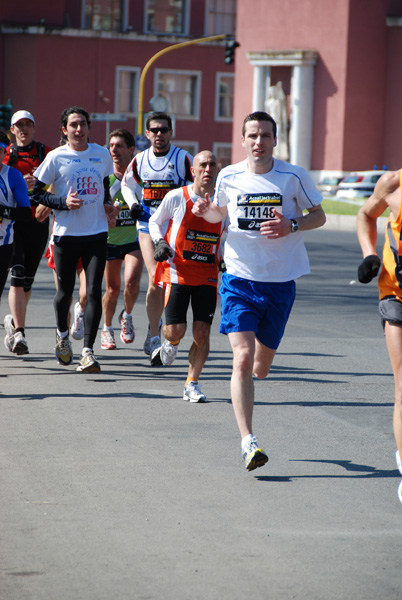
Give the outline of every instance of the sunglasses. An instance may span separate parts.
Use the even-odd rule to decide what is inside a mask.
[[[166,126],[162,127],[153,127],[148,130],[154,134],[158,134],[160,132],[163,134],[165,134],[169,132],[170,130],[170,128]]]

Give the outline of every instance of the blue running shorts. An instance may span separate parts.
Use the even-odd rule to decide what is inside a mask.
[[[219,291],[221,302],[221,319],[219,331],[224,334],[246,331],[253,331],[260,342],[267,347],[276,350],[280,343],[296,296],[296,286],[294,281],[282,282],[257,282],[236,277],[225,272],[222,276],[222,283]]]

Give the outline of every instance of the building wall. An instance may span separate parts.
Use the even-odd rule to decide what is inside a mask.
[[[384,108],[385,104],[387,47],[386,2],[364,2],[364,0],[352,0],[350,4],[347,59],[346,66],[346,85],[345,94],[342,100],[345,106],[343,153],[343,168],[347,170],[360,169],[371,169],[376,165],[382,168],[383,152],[383,138],[385,113]],[[377,115],[376,122],[378,128],[372,126],[372,115]]]
[[[253,0],[253,10],[248,9],[247,2],[238,1],[237,38],[241,45],[237,57],[236,70],[234,128],[234,138],[240,130],[243,117],[251,110],[253,70],[247,57],[247,51],[302,49],[318,50],[319,58],[315,71],[313,145],[312,152],[312,169],[331,168],[322,163],[324,155],[327,165],[342,161],[343,130],[338,128],[332,140],[332,122],[341,123],[344,117],[344,107],[342,101],[346,84],[344,75],[345,71],[347,38],[348,10],[349,0],[339,0],[335,3],[318,0],[311,0],[307,3],[290,0]],[[239,156],[239,145],[233,142],[234,157]],[[250,89],[250,95],[240,94],[240,87]],[[325,132],[318,139],[317,135],[318,131]],[[328,39],[334,39],[334,43],[330,44]]]
[[[334,2],[323,0],[310,0],[302,2],[291,0],[253,0],[252,4],[244,0],[238,0],[237,27],[237,38],[241,46],[237,51],[233,142],[233,160],[241,160],[244,155],[240,142],[241,122],[252,109],[253,69],[246,52],[299,49],[318,51],[318,59],[315,69],[311,170],[330,170],[348,171],[402,163],[402,148],[390,141],[394,131],[402,129],[402,116],[397,106],[402,72],[400,61],[402,41],[402,28],[389,28],[385,22],[389,10],[399,11],[395,2],[368,0],[338,0]],[[275,81],[275,67],[270,70]]]
[[[53,3],[37,2],[34,10],[29,0],[21,0],[21,12],[25,26],[38,24],[40,15],[45,14],[46,26],[40,27],[0,32],[0,103],[5,103],[10,97],[15,110],[25,108],[31,111],[37,120],[38,138],[52,146],[57,145],[59,140],[59,117],[62,110],[69,105],[81,105],[90,112],[117,112],[114,102],[116,66],[136,67],[141,71],[149,59],[162,49],[190,38],[183,37],[147,35],[133,33],[123,34],[104,34],[76,29],[63,30],[62,25],[68,13],[68,20],[78,27],[81,3],[74,0]],[[144,110],[149,111],[149,101],[156,92],[154,85],[154,69],[201,71],[200,119],[176,119],[175,139],[197,143],[200,149],[213,147],[216,142],[230,144],[232,133],[232,122],[215,122],[214,110],[216,79],[216,71],[233,73],[233,66],[224,64],[224,42],[196,45],[168,52],[157,60],[147,73],[144,89]],[[204,2],[192,2],[189,17],[192,38],[203,37],[205,20]],[[129,22],[138,30],[143,30],[144,18],[144,0],[134,0],[130,3]],[[105,143],[105,122],[92,122],[91,141]],[[21,24],[21,19],[11,10],[7,12],[3,7],[0,11],[0,22],[12,25]],[[136,133],[136,118],[130,118],[125,122],[111,123],[110,128],[125,127]]]
[[[386,76],[386,81],[385,122],[383,140],[383,148],[384,164],[390,169],[398,169],[402,167],[402,113],[401,109],[402,87],[401,57],[402,55],[402,22],[398,27],[389,27],[387,39],[387,63],[385,68]],[[372,126],[379,136],[381,136],[381,131],[377,125],[377,115],[374,114],[370,116]]]

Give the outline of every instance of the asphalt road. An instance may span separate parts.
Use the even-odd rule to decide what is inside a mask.
[[[210,356],[202,376],[202,387],[210,402],[204,405],[187,404],[182,398],[190,337],[183,340],[177,360],[171,367],[151,368],[142,348],[147,326],[144,303],[145,277],[135,315],[137,337],[134,343],[111,352],[100,351],[100,335],[96,347],[103,373],[87,376],[76,373],[73,365],[63,369],[54,360],[53,278],[43,262],[29,306],[27,337],[31,354],[17,358],[0,347],[0,479],[0,600],[263,600],[400,600],[402,509],[395,492],[400,479],[395,466],[392,430],[393,380],[377,310],[376,284],[365,286],[354,283],[360,253],[354,233],[324,229],[306,234],[313,274],[299,280],[296,304],[268,379],[256,382],[255,432],[271,460],[262,468],[247,474],[240,457],[240,443],[229,395],[231,356],[227,339],[218,333],[218,317],[213,326]],[[1,321],[7,311],[6,294],[0,309]],[[82,343],[73,342],[77,357]]]

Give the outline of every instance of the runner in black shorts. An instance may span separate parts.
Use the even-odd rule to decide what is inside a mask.
[[[135,150],[135,143],[132,135],[127,129],[116,129],[109,134],[109,149],[113,163],[113,173],[109,178],[112,201],[119,211],[115,221],[115,227],[109,227],[107,249],[107,260],[105,270],[105,292],[102,302],[104,324],[101,336],[101,349],[106,350],[114,350],[116,345],[112,323],[121,289],[122,267],[124,261],[124,283],[123,296],[124,306],[119,314],[118,319],[120,326],[120,339],[125,344],[134,343],[135,333],[132,314],[140,289],[140,281],[143,268],[143,260],[138,241],[136,221],[132,216],[121,192],[121,182],[127,167],[131,161]]]
[[[124,260],[125,256],[130,253],[136,251],[140,249],[139,242],[138,241],[125,244],[120,245],[116,244],[108,244],[107,251],[107,260]]]
[[[16,170],[8,166],[2,164],[9,143],[7,135],[4,130],[0,130],[0,300],[6,282],[12,257],[13,237],[15,222],[21,222],[21,220],[31,221],[31,210],[26,186],[22,175]],[[10,341],[11,351],[17,354],[21,354],[20,350],[24,350],[23,336],[20,331]]]
[[[49,219],[46,218],[41,222],[35,218],[36,214],[36,204],[31,201],[32,215],[33,219],[28,222],[17,222],[14,227],[14,238],[10,285],[8,300],[11,314],[6,315],[4,319],[4,325],[6,332],[5,345],[12,353],[14,344],[14,334],[19,331],[22,335],[19,345],[19,354],[28,354],[28,347],[25,337],[25,324],[27,307],[31,294],[34,278],[47,244],[49,232]],[[26,110],[20,110],[12,115],[10,132],[14,135],[16,143],[9,146],[4,163],[15,168],[23,175],[29,195],[31,199],[35,180],[33,173],[52,149],[41,143],[34,141],[35,127],[34,116]]]
[[[217,302],[218,267],[220,256],[220,239],[224,226],[223,222],[212,225],[192,214],[192,209],[197,199],[207,194],[213,196],[215,182],[218,170],[215,156],[209,151],[202,151],[195,156],[191,170],[194,178],[193,184],[167,193],[161,204],[149,221],[150,234],[156,246],[154,256],[158,263],[154,281],[165,288],[165,315],[166,323],[163,330],[165,339],[160,348],[155,349],[151,356],[153,365],[171,365],[176,357],[180,340],[184,337],[187,326],[186,314],[190,303],[193,311],[193,342],[189,352],[189,365],[187,378],[182,399],[195,403],[206,402],[206,397],[199,388],[198,380],[209,353],[210,330]],[[162,239],[162,230],[168,221],[165,237]]]
[[[215,286],[205,285],[196,286],[190,285],[171,284],[169,290],[169,294],[165,299],[165,315],[166,325],[187,324],[187,312],[191,300],[193,320],[202,322],[212,324],[217,302],[217,294]]]

